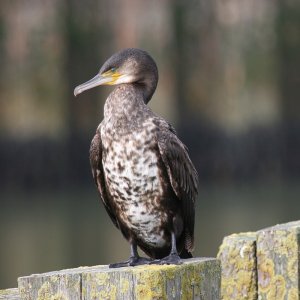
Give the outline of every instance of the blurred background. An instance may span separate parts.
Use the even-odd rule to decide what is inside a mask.
[[[176,128],[180,137],[189,148],[191,157],[199,172],[200,186],[196,220],[196,256],[215,256],[224,236],[236,232],[257,230],[278,223],[300,219],[300,2],[296,0],[250,0],[196,1],[170,0],[160,1],[116,0],[104,1],[48,0],[0,1],[0,258],[0,288],[14,287],[18,276],[86,265],[104,264],[128,258],[129,246],[112,224],[100,203],[91,175],[88,156],[90,142],[103,115],[103,104],[112,87],[96,88],[74,99],[73,92],[75,86],[93,77],[107,58],[121,48],[134,47],[146,49],[157,62],[160,74],[158,89],[150,104],[153,110],[171,122]]]

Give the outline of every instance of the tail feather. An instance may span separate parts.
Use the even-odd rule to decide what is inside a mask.
[[[179,258],[185,259],[194,257],[192,255],[192,253],[185,249],[183,249],[179,256],[181,257]]]

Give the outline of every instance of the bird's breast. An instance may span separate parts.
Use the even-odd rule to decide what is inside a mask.
[[[122,136],[117,139],[103,137],[104,153],[103,162],[106,184],[115,206],[118,211],[117,213],[120,220],[142,240],[155,246],[162,246],[165,242],[161,228],[167,220],[167,214],[162,208],[161,204],[164,192],[161,177],[161,171],[159,167],[159,157],[151,125],[146,128],[138,132]]]

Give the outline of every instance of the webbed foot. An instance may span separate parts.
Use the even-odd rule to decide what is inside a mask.
[[[154,264],[163,265],[167,264],[168,265],[172,264],[177,265],[182,264],[182,261],[178,254],[174,253],[175,254],[171,254],[161,259],[157,259],[150,262],[150,264]]]
[[[125,267],[129,266],[129,260],[127,260],[127,261],[115,263],[109,264],[109,268],[116,268]]]
[[[153,261],[152,260],[144,257],[130,257],[129,260],[123,262],[115,263],[109,265],[109,268],[118,268],[122,267],[135,266],[149,264]]]

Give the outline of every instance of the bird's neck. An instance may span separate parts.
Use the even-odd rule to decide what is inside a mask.
[[[125,119],[129,120],[138,116],[145,108],[145,102],[143,90],[140,86],[133,84],[122,84],[115,88],[114,91],[110,94],[105,103],[104,110],[104,119]]]
[[[158,75],[153,73],[151,76],[147,76],[140,84],[140,87],[143,89],[144,101],[146,105],[151,99],[156,89],[158,81]]]

